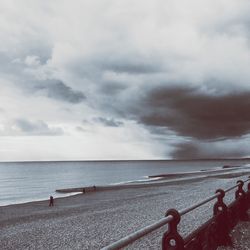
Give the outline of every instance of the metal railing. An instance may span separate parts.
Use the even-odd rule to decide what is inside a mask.
[[[250,183],[248,183],[248,190],[246,193],[243,189],[244,183],[250,180],[250,176],[246,181],[239,180],[236,185],[225,190],[220,189],[216,190],[215,194],[199,202],[188,208],[178,211],[174,209],[169,209],[166,214],[166,217],[163,218],[150,225],[143,228],[101,249],[102,250],[118,250],[130,244],[146,235],[167,224],[168,224],[168,231],[164,233],[162,240],[162,249],[165,250],[171,249],[172,250],[178,250],[195,249],[199,250],[206,249],[215,249],[221,245],[229,245],[232,243],[229,234],[232,228],[236,225],[238,221],[246,219],[250,200]],[[203,224],[184,239],[182,237],[178,232],[177,228],[182,216],[215,199],[218,201],[214,204],[213,211],[213,217]],[[225,194],[236,188],[237,189],[235,193],[235,200],[227,206],[223,200]]]

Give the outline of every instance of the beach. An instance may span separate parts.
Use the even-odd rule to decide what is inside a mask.
[[[250,200],[250,0],[220,0],[208,1],[156,0],[152,1],[116,0],[53,0],[0,0],[0,199],[0,250],[115,250],[108,246],[127,244],[131,238],[142,237],[124,248],[131,250],[158,250],[167,247],[176,250],[179,239],[184,248],[204,248],[201,250],[212,250],[214,244],[231,243],[228,234],[238,219],[247,219],[246,211]],[[250,232],[247,221],[242,221],[230,232],[236,244],[232,247],[225,247],[216,250],[250,250]],[[248,196],[242,190],[243,183]]]
[[[1,249],[85,249],[99,249],[119,239],[164,217],[166,211],[170,208],[174,208],[180,210],[188,207],[214,194],[215,190],[219,188],[225,189],[235,185],[236,181],[240,179],[246,179],[249,173],[247,171],[218,176],[212,176],[204,178],[196,178],[180,180],[169,182],[153,183],[145,185],[137,185],[132,188],[128,187],[117,189],[102,190],[61,198],[55,199],[55,207],[48,207],[49,200],[0,207],[0,237]],[[181,234],[185,236],[212,216],[212,207],[215,201],[213,201],[183,216],[179,227]],[[127,249],[160,249],[162,236],[168,226],[163,227],[139,240],[127,247]],[[227,203],[231,202],[234,196],[234,190],[226,196],[225,200]]]

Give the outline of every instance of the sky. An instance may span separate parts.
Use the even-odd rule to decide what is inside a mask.
[[[250,156],[250,0],[191,0],[187,1],[175,0],[50,0],[1,0],[0,7],[0,161],[65,160],[99,160],[160,159],[229,158]]]

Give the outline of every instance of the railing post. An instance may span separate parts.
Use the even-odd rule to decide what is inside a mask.
[[[216,226],[217,224],[216,230],[215,241],[216,239],[217,246],[223,246],[232,245],[232,241],[229,235],[230,231],[230,229],[228,217],[228,208],[226,204],[224,203],[223,199],[225,196],[225,191],[221,189],[217,189],[215,193],[219,193],[219,196],[216,198],[218,199],[213,208],[213,214],[215,218]]]
[[[243,189],[244,182],[241,180],[237,180],[238,188],[235,193],[235,198],[237,201],[238,213],[238,218],[243,221],[248,219],[247,211],[246,194],[244,190]]]
[[[243,189],[244,182],[242,180],[238,180],[237,182],[238,186],[238,188],[235,193],[235,198],[238,199],[239,197],[243,197],[245,195],[245,191]]]
[[[168,224],[168,231],[165,233],[164,234],[162,240],[162,250],[184,250],[184,241],[180,234],[178,233],[177,226],[179,224],[181,217],[178,211],[174,209],[171,209],[166,212],[166,216],[170,216],[169,215],[173,216],[173,220]]]
[[[213,214],[214,216],[221,212],[227,212],[227,207],[223,200],[223,199],[225,196],[225,191],[221,189],[217,189],[215,193],[219,193],[219,196],[217,197],[217,201],[214,205],[213,210]]]
[[[246,194],[246,198],[247,208],[249,208],[250,206],[250,179],[247,180],[249,180],[247,187],[247,191],[248,190]],[[250,178],[250,176],[248,177],[249,178]]]

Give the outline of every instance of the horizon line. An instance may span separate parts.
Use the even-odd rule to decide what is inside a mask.
[[[112,159],[94,160],[89,159],[91,160],[23,160],[5,161],[1,161],[0,159],[0,163],[39,163],[58,162],[125,162],[152,161],[213,161],[218,160],[216,161],[231,160],[250,160],[250,157],[245,157],[241,158],[196,158],[176,159]]]

